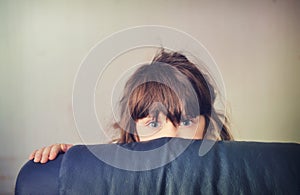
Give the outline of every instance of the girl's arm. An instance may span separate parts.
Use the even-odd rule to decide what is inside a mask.
[[[48,162],[48,160],[54,160],[60,152],[65,152],[73,146],[72,144],[53,144],[53,145],[45,147],[42,148],[34,151],[30,154],[29,159],[29,160],[33,160],[32,159],[37,163],[37,162],[44,163]]]

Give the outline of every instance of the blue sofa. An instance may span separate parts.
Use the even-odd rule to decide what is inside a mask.
[[[17,178],[15,192],[17,194],[300,194],[300,144],[292,143],[270,143],[227,141],[217,141],[205,155],[199,155],[199,149],[203,140],[189,140],[177,138],[160,138],[149,142],[124,144],[80,145],[72,147],[66,154],[59,154],[58,158],[45,164],[36,163],[29,161],[22,167]]]

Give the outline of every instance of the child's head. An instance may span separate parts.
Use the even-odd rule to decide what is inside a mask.
[[[207,77],[192,63],[182,54],[175,52],[168,53],[163,50],[157,55],[156,55],[151,63],[142,66],[130,77],[125,86],[124,93],[120,103],[121,108],[120,113],[120,120],[116,126],[121,130],[121,135],[119,142],[125,143],[152,139],[165,136],[201,139],[205,133],[209,133],[211,139],[216,139],[231,140],[232,137],[226,124],[222,123],[214,108],[214,103],[216,96],[214,88]],[[210,122],[214,128],[208,128]],[[144,135],[147,139],[140,139]],[[228,118],[225,117],[225,123]]]

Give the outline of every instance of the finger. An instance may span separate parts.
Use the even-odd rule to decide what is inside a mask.
[[[37,163],[38,161],[39,163],[42,157],[42,155],[44,148],[40,148],[42,149],[37,150],[34,157],[34,162],[36,162]]]
[[[62,152],[64,152],[68,149],[67,148],[66,144],[60,144],[60,148]]]
[[[73,145],[71,144],[61,144],[61,151],[64,152],[65,152],[70,149]]]
[[[49,146],[45,148],[44,149],[42,153],[42,156],[40,161],[41,163],[45,163],[49,160],[49,156],[51,148],[51,146]]]
[[[52,146],[50,151],[49,160],[51,160],[55,159],[58,154],[61,150],[61,148],[60,144],[56,144]]]
[[[38,150],[34,150],[29,156],[29,160],[32,160],[34,158],[35,154],[37,151]]]
[[[72,146],[73,148],[73,144],[67,144],[67,150],[65,152],[71,148]]]

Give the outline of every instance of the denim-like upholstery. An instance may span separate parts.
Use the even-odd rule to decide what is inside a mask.
[[[300,145],[291,143],[232,142],[224,141],[217,142],[209,152],[203,156],[199,156],[199,149],[202,141],[193,141],[177,138],[163,138],[144,143],[135,143],[118,145],[113,144],[86,146],[82,145],[74,146],[65,154],[59,156],[56,160],[43,164],[37,164],[30,161],[24,165],[18,176],[16,186],[16,194],[300,194]],[[176,158],[165,165],[151,169],[152,164],[166,160]],[[144,154],[143,159],[134,152],[130,152],[125,155],[123,149],[129,151],[136,151],[141,154],[145,151],[150,151],[149,156]],[[155,151],[161,146],[166,146],[164,150]],[[176,140],[175,145],[169,144],[171,140]],[[182,151],[178,156],[175,154],[178,149]],[[154,158],[150,153],[156,154]],[[186,145],[188,147],[182,152]],[[139,170],[148,168],[150,170]]]

